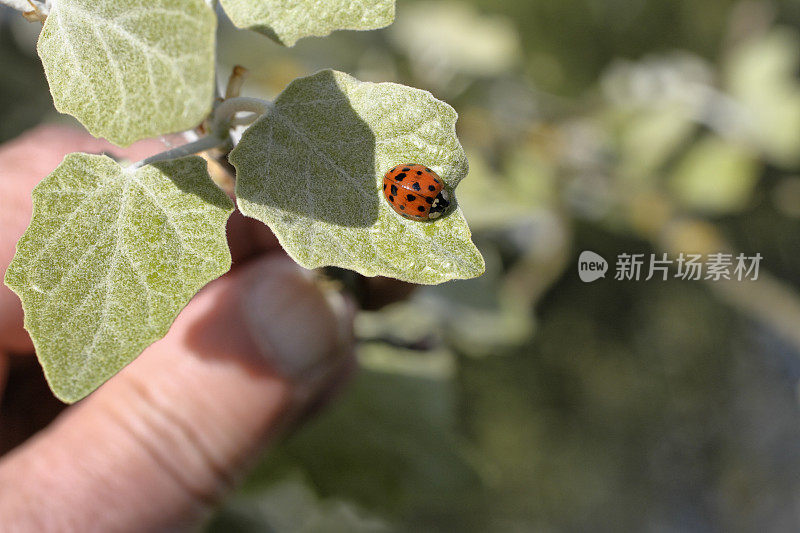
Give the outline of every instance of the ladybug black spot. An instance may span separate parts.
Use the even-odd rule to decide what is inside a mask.
[[[392,195],[396,195],[398,194],[398,190],[396,185],[392,184],[390,188],[390,191]]]
[[[408,201],[414,201],[416,198],[416,196],[412,194],[408,194],[406,197]]]
[[[402,169],[403,172],[407,172],[410,171],[410,168],[407,167]]]
[[[416,171],[417,176],[418,175],[422,175],[422,171]]]
[[[388,198],[388,199],[390,202],[394,202],[394,198],[391,194]]]
[[[399,174],[395,177],[396,182],[397,181],[401,181],[407,176],[404,172]]]
[[[421,188],[419,182],[415,182],[412,187],[414,190],[419,191]]]
[[[440,183],[438,179],[434,178],[434,182],[438,184],[439,183]]]
[[[425,170],[428,172],[432,172],[431,169],[430,169],[426,167]]]
[[[432,204],[434,200],[433,198],[429,197],[425,197],[425,201],[429,204]]]
[[[435,191],[436,189],[436,187],[432,185],[429,185],[428,187],[429,191]]]
[[[418,209],[420,212],[424,212],[425,211],[425,207],[423,206],[419,206]]]
[[[405,210],[406,205],[405,207],[405,205],[401,205],[400,208],[401,210]]]

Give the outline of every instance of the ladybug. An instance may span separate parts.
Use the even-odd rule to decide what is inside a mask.
[[[386,173],[383,180],[383,192],[390,206],[398,213],[407,218],[420,221],[431,220],[439,217],[449,206],[449,196],[444,186],[443,180],[433,171],[429,168],[419,164],[406,164],[396,166]]]

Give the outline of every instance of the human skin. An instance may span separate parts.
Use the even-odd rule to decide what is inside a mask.
[[[0,458],[0,523],[4,532],[87,532],[168,531],[196,529],[227,490],[231,488],[267,446],[300,423],[335,391],[353,366],[352,304],[284,256],[267,227],[234,213],[228,224],[229,242],[234,260],[233,270],[203,288],[179,315],[167,335],[87,398],[64,410],[55,421]],[[66,153],[80,151],[95,153],[106,151],[135,160],[164,149],[159,142],[143,142],[123,151],[68,127],[40,127],[0,147],[0,278],[14,255],[15,244],[31,220],[31,189],[57,166]],[[23,316],[19,300],[6,286],[0,286],[0,400],[9,375],[7,371],[11,358],[33,358],[33,346],[22,325]]]

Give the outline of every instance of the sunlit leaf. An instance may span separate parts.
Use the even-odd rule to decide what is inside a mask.
[[[368,30],[381,28],[392,23],[395,9],[394,0],[296,0],[289,2],[282,0],[221,0],[222,5],[228,15],[237,27],[250,29],[265,34],[277,42],[291,47],[301,38],[311,36],[325,36],[336,30]]]
[[[95,136],[105,138],[123,147],[137,140],[189,129],[201,122],[211,109],[213,94],[216,18],[213,9],[203,0],[154,0],[147,2],[135,0],[60,0],[54,3],[40,35],[38,49],[57,111],[73,115]]]
[[[427,223],[406,219],[394,212],[384,199],[381,186],[384,173],[402,163],[422,163],[437,172],[445,182],[453,201],[456,186],[467,173],[468,163],[455,133],[456,111],[427,92],[391,83],[366,83],[336,71],[323,71],[292,83],[277,99],[272,109],[247,130],[229,158],[237,170],[236,194],[240,211],[269,225],[285,249],[299,263],[308,268],[330,265],[351,269],[368,276],[383,275],[417,283],[434,284],[452,279],[478,277],[484,270],[483,260],[472,242],[468,225],[457,205],[443,217]]]
[[[17,252],[6,274],[5,283],[20,296],[25,313],[25,326],[31,336],[49,384],[57,396],[68,403],[84,397],[134,359],[144,348],[164,335],[180,310],[202,286],[229,270],[231,260],[226,241],[225,223],[233,207],[225,194],[212,183],[203,160],[195,156],[133,170],[124,169],[107,156],[71,154],[33,190],[33,219],[17,246]]]

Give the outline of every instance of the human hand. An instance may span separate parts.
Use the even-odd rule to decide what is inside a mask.
[[[193,529],[199,524],[223,493],[234,484],[265,446],[279,434],[294,426],[329,396],[352,368],[352,307],[340,294],[324,289],[283,254],[267,228],[234,213],[227,226],[234,265],[232,271],[203,288],[177,318],[167,335],[86,399],[68,408],[51,424],[0,459],[0,521],[3,531],[140,531]],[[5,274],[17,241],[31,219],[30,189],[59,164],[65,153],[106,151],[135,160],[163,149],[157,142],[143,142],[123,151],[70,128],[42,127],[0,148],[0,278]],[[10,358],[32,357],[33,347],[23,327],[20,301],[6,286],[0,286],[0,400]],[[14,428],[2,427],[6,417],[0,402],[0,435]]]

